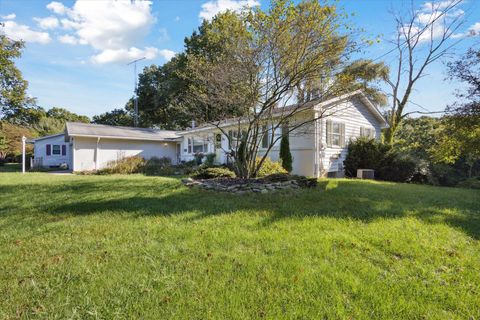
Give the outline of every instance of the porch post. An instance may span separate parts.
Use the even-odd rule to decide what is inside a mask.
[[[22,136],[22,172],[24,175],[25,171],[25,165],[26,159],[25,154],[26,137],[24,136]]]

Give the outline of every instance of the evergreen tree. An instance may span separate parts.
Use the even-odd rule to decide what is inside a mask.
[[[290,151],[289,140],[288,134],[282,136],[280,147],[280,157],[282,164],[283,168],[286,170],[290,173],[292,170],[292,163],[293,161],[292,156]]]

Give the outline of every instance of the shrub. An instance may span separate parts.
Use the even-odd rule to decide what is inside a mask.
[[[476,189],[480,189],[480,176],[476,176],[478,177],[472,177],[465,180],[457,184],[457,186],[463,188]]]
[[[144,171],[145,161],[142,157],[136,156],[126,157],[115,161],[111,161],[107,164],[106,168],[99,170],[95,173],[100,174],[126,174],[141,173]]]
[[[202,167],[195,170],[191,176],[191,177],[195,179],[203,179],[224,178],[233,178],[235,177],[235,173],[227,168],[219,167]]]
[[[385,155],[381,162],[380,166],[376,170],[376,175],[378,179],[387,181],[402,182],[410,182],[414,175],[417,170],[417,165],[414,160],[407,156],[401,156],[395,152],[389,150]]]
[[[282,163],[282,167],[288,172],[292,172],[292,165],[293,159],[290,150],[289,142],[289,138],[288,135],[283,135],[281,141],[279,155],[280,158]]]
[[[208,153],[206,156],[206,158],[204,162],[205,165],[209,167],[212,167],[214,165],[215,157],[216,159],[216,154],[214,153]]]
[[[350,142],[348,146],[348,153],[344,163],[346,177],[356,177],[357,169],[371,169],[375,170],[375,177],[381,180],[400,182],[409,182],[414,178],[416,173],[421,171],[416,162],[412,158],[398,154],[390,146],[377,141],[373,139],[363,138],[359,138]]]
[[[172,165],[171,163],[171,159],[167,157],[157,158],[158,157],[153,157],[146,162],[145,167],[145,171],[144,169],[145,174],[151,176],[172,175],[175,173],[175,169]]]
[[[180,174],[189,175],[194,171],[197,166],[196,161],[194,160],[189,161],[183,162],[175,166],[176,169],[182,173]]]
[[[344,162],[345,175],[348,177],[356,177],[357,173],[357,169],[372,169],[376,170],[380,167],[382,160],[390,149],[389,147],[380,143],[373,139],[362,137],[349,142],[347,150],[348,150],[347,156]]]
[[[194,157],[197,165],[201,165],[202,163],[202,159],[204,158],[204,154],[201,152],[197,152],[199,153],[195,153]]]
[[[257,177],[263,177],[274,174],[281,173],[289,173],[281,166],[283,165],[279,162],[275,162],[271,160],[271,159],[267,157],[262,164],[262,165],[257,173]],[[257,158],[256,161],[257,166],[258,164],[261,160],[261,158]]]

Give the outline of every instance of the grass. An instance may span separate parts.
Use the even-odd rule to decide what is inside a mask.
[[[285,319],[480,319],[480,192],[472,190],[349,180],[324,180],[318,189],[292,193],[241,196],[186,189],[177,179],[139,176],[54,176],[43,173],[1,173],[0,178],[0,319],[20,318],[125,319],[246,319],[250,318]]]

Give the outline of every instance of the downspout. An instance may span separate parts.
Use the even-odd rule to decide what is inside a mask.
[[[95,170],[98,170],[98,155],[99,147],[100,137],[97,137],[96,147],[95,154]]]
[[[70,149],[71,154],[72,170],[73,173],[75,170],[75,138],[72,137],[71,140],[72,140],[71,147],[71,151]]]
[[[319,177],[318,158],[318,124],[317,113],[318,112],[314,111],[314,120],[315,118],[314,127],[314,175],[317,179]]]

